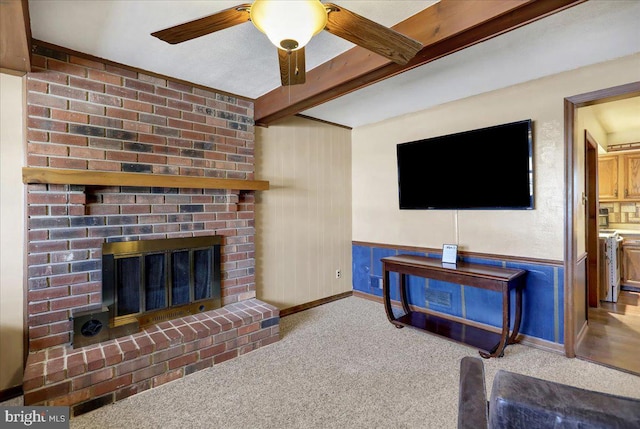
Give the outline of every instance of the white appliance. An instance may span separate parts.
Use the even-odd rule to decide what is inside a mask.
[[[603,287],[601,296],[604,301],[617,302],[620,290],[621,274],[622,242],[623,240],[615,230],[611,232],[600,232],[599,236],[601,243],[602,252],[601,257],[605,260],[601,267],[605,271],[601,277],[603,284],[600,286]]]

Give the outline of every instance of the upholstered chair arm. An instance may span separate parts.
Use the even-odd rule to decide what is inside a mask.
[[[489,423],[491,428],[525,428],[530,429],[563,428],[598,429],[640,429],[640,400],[613,395],[579,388],[500,370],[496,374],[492,387],[489,409]]]
[[[460,367],[460,377],[458,413],[458,429],[487,429],[488,415],[484,368],[483,363],[479,358],[465,357],[461,360]]]

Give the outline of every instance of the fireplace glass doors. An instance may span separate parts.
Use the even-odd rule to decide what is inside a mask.
[[[108,309],[110,326],[114,328],[127,325],[138,325],[142,327],[163,321],[221,307],[221,287],[220,256],[221,236],[202,237],[105,243],[102,249],[103,303]]]

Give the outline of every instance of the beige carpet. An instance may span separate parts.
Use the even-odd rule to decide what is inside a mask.
[[[356,297],[351,297],[283,318],[281,322],[281,341],[233,360],[72,419],[71,428],[236,428],[241,429],[276,428],[455,428],[457,423],[458,373],[462,356],[477,356],[477,350],[410,329],[396,329],[386,319],[382,305]],[[489,387],[497,370],[504,369],[600,391],[640,398],[640,377],[579,360],[516,344],[507,348],[503,358],[484,361]]]

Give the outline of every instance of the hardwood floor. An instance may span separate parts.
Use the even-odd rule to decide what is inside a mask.
[[[635,374],[640,376],[640,293],[622,290],[617,303],[601,302],[600,308],[589,308],[588,317],[588,329],[576,350],[576,357]]]

